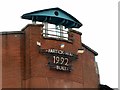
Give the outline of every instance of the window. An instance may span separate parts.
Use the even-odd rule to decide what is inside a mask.
[[[42,24],[44,24],[43,31],[43,36],[46,37],[56,38],[59,39],[68,40],[68,29],[64,29],[66,28],[62,25],[59,25],[49,24],[46,22],[44,23]]]

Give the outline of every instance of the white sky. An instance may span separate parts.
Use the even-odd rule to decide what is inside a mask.
[[[96,57],[96,61],[97,61],[99,66],[100,78],[101,84],[105,84],[113,88],[118,88],[118,0],[1,0],[0,3],[0,32],[3,31],[19,31],[25,26],[32,21],[21,19],[20,15],[21,16],[26,13],[34,11],[39,10],[50,8],[58,7],[64,10],[72,15],[80,21],[83,25],[79,30],[81,33],[82,31],[82,42],[89,46],[93,49],[98,52],[99,55]]]

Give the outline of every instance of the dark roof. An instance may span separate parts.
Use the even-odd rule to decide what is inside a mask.
[[[82,42],[82,46],[89,50],[90,51],[96,56],[98,55],[98,53],[89,47],[83,43]]]
[[[50,9],[46,9],[32,12],[24,14],[20,17],[22,17],[22,19],[26,19],[34,21],[45,22],[46,22],[57,25],[62,25],[66,27],[67,28],[80,28],[82,25],[77,19],[65,11],[59,8],[48,8]]]
[[[81,35],[82,35],[82,33],[78,31],[71,29],[69,29],[69,32],[73,32],[78,34]]]
[[[100,90],[115,90],[110,87],[109,86],[100,84]]]
[[[20,31],[11,31],[7,32],[0,32],[0,35],[4,35],[13,34],[24,34],[24,32]]]

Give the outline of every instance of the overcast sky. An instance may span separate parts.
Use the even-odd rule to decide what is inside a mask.
[[[118,22],[117,24],[118,16],[118,0],[1,0],[0,3],[0,32],[3,31],[19,31],[29,23],[32,21],[21,19],[21,16],[26,13],[34,11],[39,10],[50,8],[58,7],[64,10],[72,15],[82,23],[84,25],[79,29],[78,29],[81,33],[82,31],[82,42],[84,43],[96,51],[100,55],[96,56],[96,60],[98,63],[100,76],[100,80],[101,84],[105,84],[113,88],[117,88],[118,86],[118,40]]]

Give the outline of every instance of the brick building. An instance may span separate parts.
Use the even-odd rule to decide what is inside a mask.
[[[71,15],[64,11],[58,8],[50,8],[52,9],[47,9],[33,12],[25,14],[21,17],[24,19],[28,19],[33,21],[33,24],[29,24],[24,28],[20,31],[2,32],[0,33],[0,37],[2,40],[2,44],[0,48],[1,50],[2,48],[2,88],[98,88],[99,86],[99,76],[97,64],[95,60],[95,56],[99,55],[92,49],[83,43],[81,39],[82,33],[75,30],[72,28],[79,28],[83,25],[80,22]],[[42,22],[42,24],[36,24],[36,21]]]

